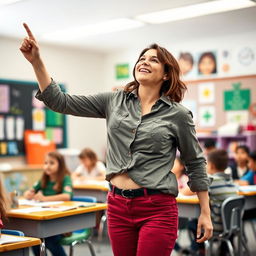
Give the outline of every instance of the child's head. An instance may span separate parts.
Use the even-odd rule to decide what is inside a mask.
[[[235,160],[238,165],[247,165],[248,161],[249,154],[250,152],[249,148],[245,145],[239,145],[241,146],[237,146],[235,152]]]
[[[204,148],[206,156],[207,155],[212,151],[216,149],[216,140],[211,138],[207,139],[206,139],[204,143]]]
[[[98,161],[97,156],[95,152],[89,148],[84,148],[86,149],[83,149],[79,155],[80,160],[83,165],[88,169],[92,168],[96,165],[97,161]]]
[[[224,172],[228,165],[228,154],[226,150],[220,149],[216,149],[208,154],[207,163],[207,171],[209,174],[213,174],[219,172]]]
[[[185,53],[180,53],[178,60],[181,71],[183,75],[185,75],[191,71],[193,67],[194,62],[193,57],[189,52],[183,52]]]
[[[198,63],[198,68],[199,74],[210,75],[208,74],[213,74],[217,72],[216,61],[215,55],[211,52],[204,52],[200,57]]]
[[[174,173],[177,178],[178,178],[185,173],[185,167],[183,163],[180,158],[181,157],[176,157],[174,163],[174,165],[171,171]]]
[[[43,189],[46,185],[46,184],[50,179],[53,176],[56,181],[56,187],[58,192],[61,190],[62,186],[62,182],[65,176],[65,175],[69,175],[70,173],[66,165],[63,155],[56,151],[46,153],[44,165],[43,167],[44,171],[42,178],[42,185]]]
[[[254,151],[250,153],[249,156],[249,161],[248,166],[250,170],[255,171],[256,171],[256,151]]]

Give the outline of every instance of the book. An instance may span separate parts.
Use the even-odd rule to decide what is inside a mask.
[[[0,241],[0,245],[11,243],[20,242],[30,240],[29,238],[22,237],[18,236],[14,236],[10,235],[1,234]]]

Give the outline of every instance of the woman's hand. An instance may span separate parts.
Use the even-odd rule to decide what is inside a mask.
[[[23,23],[23,25],[26,31],[28,36],[24,38],[24,39],[20,47],[20,50],[26,59],[32,64],[38,60],[40,59],[39,48],[38,44],[36,40],[31,31],[26,23]]]
[[[196,242],[201,243],[211,238],[212,236],[213,230],[212,221],[211,223],[211,218],[210,214],[206,213],[208,214],[201,213],[201,215],[199,216],[197,228],[197,238]]]
[[[41,191],[39,191],[34,195],[34,199],[38,201],[42,201],[40,202],[46,201],[46,198]]]

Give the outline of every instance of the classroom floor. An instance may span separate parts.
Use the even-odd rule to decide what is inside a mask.
[[[103,241],[99,244],[96,237],[93,237],[92,240],[96,253],[97,256],[113,256],[110,245],[109,240],[106,233],[105,234],[103,238]],[[245,224],[246,235],[248,239],[248,247],[252,256],[256,255],[256,241],[249,223]],[[74,256],[89,256],[90,252],[87,245],[85,244],[79,244],[74,247]],[[188,241],[186,233],[185,232],[181,234],[179,242],[182,246],[188,246]],[[180,255],[175,252],[173,252],[171,256],[176,256]],[[68,247],[65,247],[68,256],[69,251]],[[34,254],[30,253],[31,256]],[[160,255],[155,255],[158,256],[162,256]],[[218,256],[220,255],[215,255]]]

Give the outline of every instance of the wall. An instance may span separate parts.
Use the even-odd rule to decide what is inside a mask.
[[[72,94],[93,94],[105,90],[104,75],[98,75],[104,73],[104,65],[103,61],[105,56],[103,54],[76,49],[45,45],[41,45],[41,54],[50,73],[53,78],[61,83],[65,84],[68,92]],[[105,120],[94,119],[90,119],[68,116],[67,120],[68,124],[68,146],[71,148],[81,149],[86,146],[93,148],[98,153],[100,158],[103,158],[104,154],[104,150],[106,143],[106,137]],[[34,81],[36,80],[31,66],[23,57],[19,50],[20,42],[17,40],[0,37],[0,52],[1,60],[0,77],[3,79]]]

